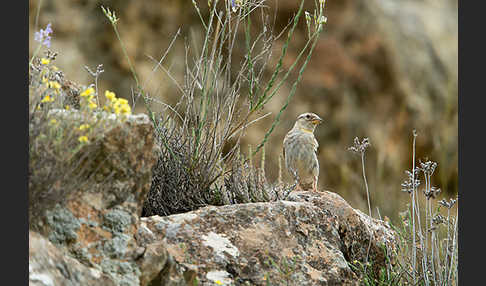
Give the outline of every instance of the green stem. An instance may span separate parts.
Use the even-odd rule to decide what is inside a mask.
[[[121,38],[117,29],[116,24],[112,23],[115,33],[121,45],[123,53],[127,60],[129,65],[129,67],[133,76],[135,81],[136,81],[137,88],[141,89],[141,87],[139,83],[137,75],[133,66],[131,62],[127,52],[124,44]]]
[[[38,25],[38,21],[40,12],[40,8],[42,3],[42,0],[39,0],[37,8],[36,16],[35,20],[34,29],[36,32]]]
[[[316,36],[307,57],[301,68],[297,79],[294,83],[284,105],[280,110],[275,119],[271,127],[267,132],[264,137],[262,141],[257,147],[253,154],[256,154],[264,145],[267,142],[268,138],[278,123],[280,119],[280,117],[283,112],[287,107],[295,93],[297,85],[300,81],[302,77],[303,72],[305,69],[307,65],[310,60],[311,56],[316,45],[318,40]],[[319,34],[320,31],[315,32]]]
[[[288,47],[290,41],[303,9],[304,1],[301,1],[301,4],[297,13],[294,19],[293,25],[289,31],[286,41],[282,49],[282,53],[276,66],[273,74],[264,91],[262,96],[258,98],[258,100],[256,103],[241,122],[229,132],[229,136],[233,135],[233,133],[240,129],[251,115],[262,107],[266,101],[267,94],[273,86],[277,76],[283,64],[283,58],[285,57]],[[293,67],[298,60],[297,58],[292,67]],[[288,74],[293,69],[291,68],[287,73]],[[258,151],[261,148],[257,148]],[[271,129],[273,130],[274,125]],[[273,94],[276,92],[275,90]],[[275,89],[278,90],[278,88]]]

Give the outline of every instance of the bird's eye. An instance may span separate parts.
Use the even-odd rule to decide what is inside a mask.
[[[310,119],[310,115],[306,115],[306,118],[309,119]]]

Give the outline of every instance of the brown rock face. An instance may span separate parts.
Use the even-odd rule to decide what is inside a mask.
[[[327,210],[336,216],[339,223],[338,231],[343,245],[342,252],[348,262],[356,260],[361,261],[366,261],[367,254],[369,249],[368,255],[374,264],[373,266],[376,273],[385,265],[385,254],[382,247],[385,245],[388,255],[396,250],[396,240],[395,235],[388,223],[383,221],[371,218],[359,210],[352,208],[345,200],[335,193],[326,191],[318,195],[314,193],[302,192],[290,193],[287,199],[291,201],[303,201],[308,202],[319,208]],[[389,258],[394,264],[394,256],[389,256]]]
[[[86,202],[75,205],[72,201],[64,207],[59,206],[48,213],[48,225],[52,231],[45,234],[54,244],[35,232],[30,232],[29,263],[29,278],[33,286],[52,282],[56,285],[194,285],[196,280],[201,285],[285,285],[359,285],[359,279],[349,266],[350,261],[358,260],[364,263],[369,248],[369,257],[377,271],[384,266],[383,244],[390,254],[396,247],[394,233],[386,223],[370,218],[361,212],[350,207],[339,195],[329,192],[316,193],[308,192],[295,192],[288,195],[288,200],[269,203],[255,203],[231,205],[219,207],[209,206],[191,212],[163,217],[156,216],[140,218],[118,206],[111,209],[97,210]]]
[[[154,141],[152,124],[146,115],[131,115],[122,123],[108,130],[90,151],[89,155],[93,157],[88,166],[82,166],[91,170],[94,175],[88,178],[89,182],[85,184],[76,191],[59,200],[53,208],[50,203],[42,206],[37,203],[36,208],[44,211],[40,216],[32,217],[30,228],[37,231],[58,247],[59,252],[85,265],[107,275],[114,285],[138,285],[144,276],[140,272],[137,259],[141,257],[140,264],[144,261],[143,257],[154,257],[153,251],[144,255],[145,249],[140,246],[135,237],[143,203],[151,183],[151,168],[156,160],[156,147]],[[36,257],[49,256],[54,260],[61,259],[50,252],[38,252],[37,245],[31,245],[31,260]],[[63,112],[58,115],[65,121],[74,116],[79,116],[78,111]],[[162,258],[165,252],[161,252]]]
[[[384,254],[380,244],[384,244],[389,250],[396,248],[394,234],[390,227],[381,221],[371,219],[359,211],[353,209],[338,195],[329,192],[319,193],[300,192],[289,195],[290,201],[280,201],[272,203],[255,203],[215,207],[206,207],[192,212],[164,217],[154,216],[141,219],[141,225],[152,233],[154,243],[165,242],[168,252],[176,262],[176,271],[195,271],[200,285],[213,285],[218,280],[225,285],[264,285],[268,282],[272,285],[358,285],[358,278],[347,264],[353,260],[365,261],[372,231],[369,259],[373,260],[377,269],[384,266]]]

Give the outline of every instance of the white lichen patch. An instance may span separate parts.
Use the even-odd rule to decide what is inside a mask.
[[[139,228],[143,231],[150,235],[150,236],[154,236],[154,233],[148,228],[146,223],[143,219],[142,217],[142,223],[141,221],[140,226]]]
[[[282,200],[281,202],[280,200],[280,203],[287,207],[291,206],[298,207],[304,207],[308,206],[308,204],[303,202],[286,201]]]
[[[97,279],[99,279],[101,276],[102,272],[96,269],[92,268],[90,268],[90,271],[93,277]]]
[[[181,214],[177,214],[171,215],[165,218],[171,219],[169,220],[174,223],[179,223],[188,222],[198,217],[199,216],[193,213],[183,213]]]
[[[36,283],[40,285],[51,286],[51,285],[53,286],[55,285],[53,280],[52,279],[48,274],[40,273],[33,273],[35,274],[30,274],[29,277],[30,282],[38,282]]]
[[[153,221],[155,222],[166,221],[166,217],[162,217],[158,215],[153,215],[155,216],[146,217],[142,217],[141,220],[142,221],[146,222],[147,221]]]
[[[203,235],[202,238],[203,245],[211,247],[213,249],[217,256],[223,256],[223,252],[225,252],[234,257],[236,257],[239,255],[239,251],[230,241],[230,240],[220,235],[213,232],[211,232],[207,234],[209,235]]]
[[[387,229],[387,223],[381,220],[381,224],[379,219],[373,219],[364,213],[359,210],[355,210],[367,231],[374,234],[376,240],[381,243],[388,244],[392,244],[394,239],[392,230],[389,226]]]
[[[231,285],[233,281],[234,280],[230,278],[230,274],[228,272],[219,270],[217,271],[210,271],[206,274],[206,278],[210,281],[214,282],[216,286],[217,285]]]

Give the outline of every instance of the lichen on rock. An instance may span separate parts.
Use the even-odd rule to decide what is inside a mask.
[[[54,209],[46,211],[46,220],[50,230],[48,237],[51,242],[58,244],[73,241],[77,238],[77,232],[81,225],[80,221],[68,210],[60,205],[56,205]]]

